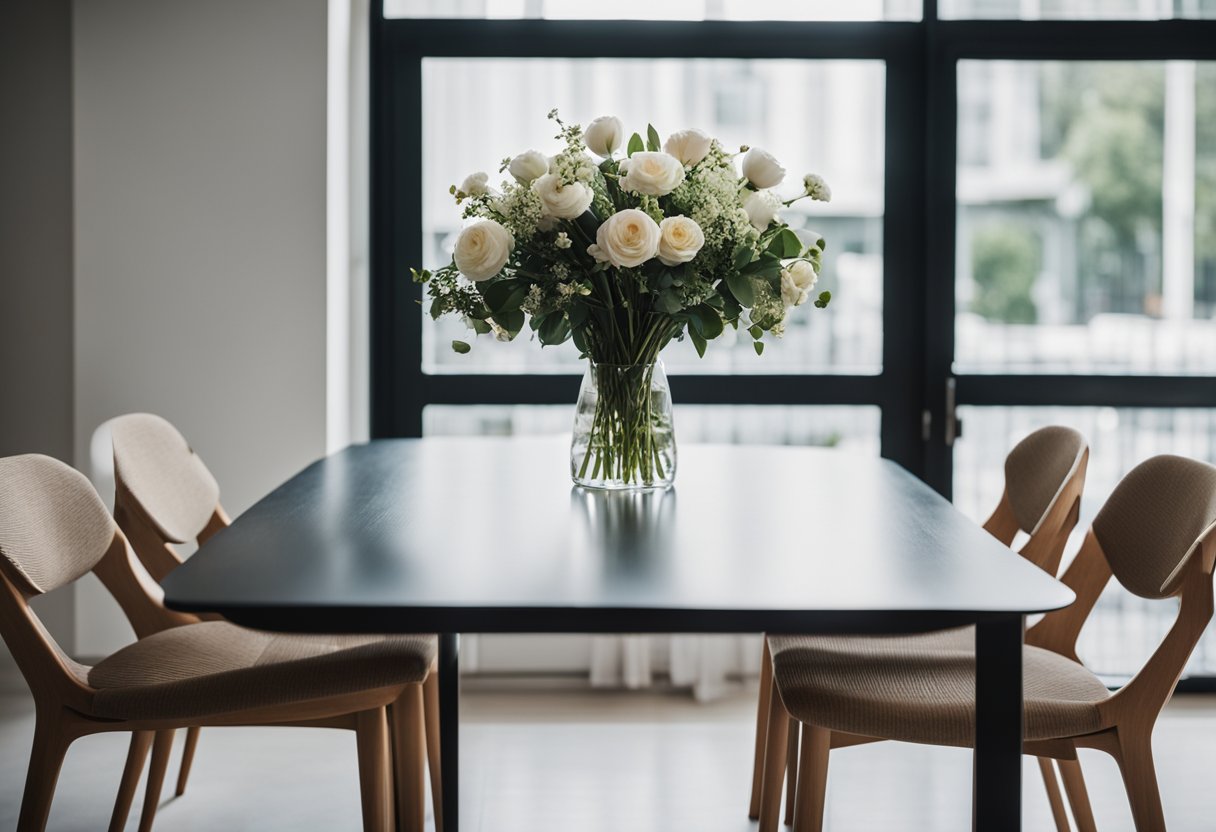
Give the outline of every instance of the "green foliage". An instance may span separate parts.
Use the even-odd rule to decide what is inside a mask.
[[[977,229],[971,240],[972,253],[971,266],[976,292],[972,310],[988,319],[1007,323],[1031,324],[1037,320],[1037,314],[1031,292],[1039,271],[1038,239],[1025,228],[1012,225],[1002,225]]]
[[[471,346],[466,342],[458,340],[453,340],[451,343],[452,349],[459,354],[468,354],[471,350]]]

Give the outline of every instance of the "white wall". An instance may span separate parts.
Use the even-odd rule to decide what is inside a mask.
[[[75,444],[77,465],[88,472],[90,435],[104,420],[135,409],[157,412],[176,423],[216,474],[229,512],[237,513],[326,449],[326,132],[327,0],[76,0],[74,8],[75,156]],[[130,639],[130,629],[99,586],[80,586],[76,652],[99,655]]]

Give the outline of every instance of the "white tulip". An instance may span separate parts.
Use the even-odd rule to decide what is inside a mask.
[[[774,187],[783,181],[786,171],[771,154],[760,148],[753,147],[745,154],[742,165],[743,175],[757,188],[762,189]]]
[[[588,149],[600,157],[608,158],[620,146],[623,138],[624,128],[620,119],[614,116],[602,116],[595,119],[589,124],[584,133],[584,141]]]
[[[777,217],[782,204],[778,197],[770,191],[753,191],[748,194],[743,203],[743,208],[753,226],[761,231],[765,230]]]
[[[627,171],[620,181],[621,187],[626,191],[653,196],[662,196],[672,192],[684,179],[685,174],[683,164],[675,157],[665,152],[636,152],[628,160]]]
[[[550,164],[548,158],[538,151],[530,150],[515,157],[510,163],[508,169],[512,176],[521,184],[529,184],[549,171]]]
[[[540,199],[547,216],[563,219],[574,219],[584,213],[592,203],[594,195],[589,187],[581,183],[565,184],[557,174],[547,173],[533,181],[531,187]]]
[[[673,266],[693,260],[705,243],[703,231],[693,219],[683,216],[674,216],[663,219],[659,226],[661,234],[657,257],[664,265]]]
[[[470,196],[481,196],[488,193],[488,174],[484,172],[476,172],[466,177],[459,187],[458,190]]]
[[[498,274],[507,262],[514,245],[514,239],[510,232],[496,221],[483,218],[464,228],[457,239],[453,256],[454,262],[461,274],[475,282],[484,281]]]
[[[811,263],[804,260],[797,260],[781,271],[781,290],[782,300],[785,306],[789,307],[801,305],[807,300],[818,279],[818,275]]]
[[[605,260],[618,267],[628,268],[638,266],[657,255],[659,249],[661,234],[660,227],[649,215],[638,209],[625,209],[609,217],[598,229],[596,243],[588,251],[598,260]]]
[[[694,128],[674,132],[666,141],[663,148],[665,152],[680,160],[683,165],[692,166],[700,162],[710,152],[712,138],[701,130]]]

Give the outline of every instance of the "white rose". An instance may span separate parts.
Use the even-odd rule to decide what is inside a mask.
[[[806,301],[818,278],[813,266],[805,260],[797,260],[781,271],[781,289],[782,301],[787,307],[800,305]]]
[[[831,190],[829,186],[821,176],[811,173],[804,175],[804,186],[805,192],[813,201],[831,202]]]
[[[691,261],[703,246],[705,241],[703,231],[695,221],[685,216],[673,216],[663,219],[659,226],[661,234],[658,251],[658,258],[664,265],[673,266]]]
[[[540,199],[547,215],[562,219],[575,219],[588,209],[594,197],[592,190],[582,183],[565,184],[558,175],[547,173],[533,181],[531,187]]]
[[[494,220],[482,219],[464,228],[456,241],[453,258],[458,270],[467,278],[476,282],[484,281],[498,274],[505,265],[514,246],[514,239],[510,232]]]
[[[680,160],[686,166],[693,166],[705,158],[711,148],[711,138],[701,130],[694,128],[674,132],[666,141],[663,148],[665,152]]]
[[[783,181],[786,171],[771,154],[762,149],[753,147],[745,154],[742,165],[743,175],[756,187],[762,189],[774,187]]]
[[[593,120],[584,131],[584,141],[588,149],[600,157],[609,157],[617,147],[621,145],[624,130],[622,122],[616,116],[603,116]]]
[[[628,160],[627,171],[620,181],[620,185],[624,190],[652,196],[662,196],[672,192],[684,179],[684,168],[680,160],[665,152],[636,152]]]
[[[550,166],[549,159],[538,151],[530,150],[516,156],[510,163],[508,169],[515,179],[522,184],[530,183],[548,172]]]
[[[595,250],[591,254],[598,260],[605,260],[618,267],[636,267],[657,255],[659,249],[661,236],[660,226],[648,215],[639,209],[625,209],[609,217],[598,229]]]
[[[480,196],[488,193],[488,174],[484,172],[478,172],[468,175],[459,187],[458,190],[470,196]]]
[[[753,191],[748,194],[744,200],[743,207],[752,225],[760,231],[765,230],[777,217],[782,204],[778,197],[770,191]]]

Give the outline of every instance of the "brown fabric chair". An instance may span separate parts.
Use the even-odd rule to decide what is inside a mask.
[[[131,752],[109,828],[122,830],[148,748],[154,737],[164,763],[174,728],[202,725],[300,725],[353,729],[357,736],[364,828],[384,832],[393,824],[395,784],[397,829],[421,830],[424,822],[424,741],[422,684],[434,659],[434,641],[423,637],[319,639],[256,633],[222,621],[200,623],[162,607],[158,588],[132,554],[126,539],[86,478],[61,462],[37,454],[0,459],[0,632],[32,690],[36,707],[35,737],[18,825],[20,832],[44,831],[63,758],[71,742],[90,733],[132,731]],[[120,604],[141,639],[90,668],[73,661],[53,641],[29,606],[30,598],[66,586],[92,570]],[[150,826],[152,813],[147,812],[140,828]]]
[[[1088,447],[1082,435],[1071,428],[1055,426],[1038,429],[1018,443],[1005,459],[1005,488],[996,508],[983,527],[1004,544],[1011,545],[1020,531],[1029,535],[1019,554],[1055,576],[1068,537],[1078,521],[1080,499],[1083,491],[1088,459]],[[762,659],[760,689],[755,737],[753,777],[749,816],[761,819],[761,830],[775,829],[775,805],[764,812],[761,801],[766,777],[782,778],[782,767],[788,782],[785,823],[792,822],[797,775],[798,722],[785,721],[788,727],[782,746],[787,749],[784,767],[779,761],[766,766],[766,750],[770,742],[769,710],[773,652],[806,649],[811,656],[821,646],[828,657],[846,653],[853,643],[862,654],[869,647],[897,654],[901,649],[913,654],[956,649],[967,650],[974,644],[973,627],[885,639],[770,636],[766,639]],[[1055,774],[1050,760],[1039,761],[1052,810],[1060,828],[1067,832],[1067,821]]]
[[[114,517],[146,569],[158,583],[184,561],[172,545],[193,542],[200,545],[231,523],[220,502],[220,489],[213,475],[173,424],[154,414],[132,413],[111,420],[115,476]],[[436,828],[441,829],[441,785],[439,763],[438,702],[437,674],[430,672],[423,683],[425,733]],[[170,753],[172,734],[154,747],[152,773],[160,772],[160,778],[149,777],[145,805],[154,806],[159,796],[166,762],[156,756]],[[187,731],[175,794],[184,794],[199,735],[199,727],[191,726]],[[276,638],[274,643],[305,651],[324,649],[325,644],[350,641],[323,636]],[[372,636],[359,638],[359,649],[370,656],[378,647],[396,643],[396,637]],[[427,651],[435,654],[435,637],[427,636]],[[128,770],[139,772],[133,761],[128,759]],[[203,616],[199,619],[216,620],[216,616]]]
[[[1077,748],[1096,748],[1111,754],[1120,766],[1137,831],[1163,832],[1166,828],[1151,751],[1151,735],[1157,716],[1168,701],[1188,659],[1213,614],[1213,567],[1216,562],[1216,467],[1175,456],[1157,456],[1137,466],[1123,480],[1095,518],[1063,580],[1078,595],[1074,605],[1047,615],[1027,631],[1024,663],[1025,753],[1059,760],[1079,828],[1084,832],[1096,829],[1077,760]],[[881,738],[949,746],[972,746],[974,713],[974,646],[935,644],[920,650],[890,649],[890,639],[822,639],[811,645],[774,650],[769,739],[783,747],[790,716],[803,725],[795,814],[795,832],[822,829],[829,750]],[[1075,647],[1078,634],[1112,575],[1128,590],[1146,599],[1180,598],[1177,620],[1155,653],[1129,683],[1113,694],[1079,662]],[[763,801],[779,800],[780,782],[765,781]]]

